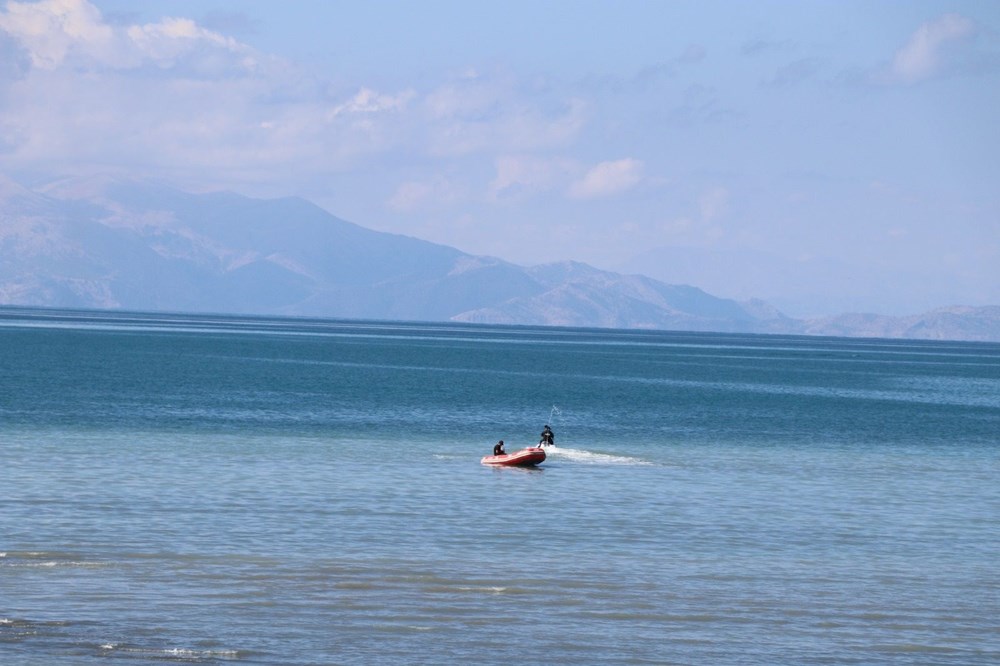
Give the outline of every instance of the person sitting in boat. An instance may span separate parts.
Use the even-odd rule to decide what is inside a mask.
[[[502,439],[493,448],[493,456],[501,455],[505,455],[506,453],[504,449],[504,443]]]
[[[554,446],[554,434],[549,425],[546,424],[543,429],[541,434],[541,438],[539,444],[541,446]]]

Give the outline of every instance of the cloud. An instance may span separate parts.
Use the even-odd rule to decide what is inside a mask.
[[[961,42],[971,37],[975,31],[975,24],[970,20],[958,14],[950,13],[921,25],[911,36],[907,43],[897,51],[890,65],[888,74],[891,81],[907,84],[916,83],[931,77],[938,73],[944,65],[947,56],[946,51],[949,45]]]
[[[334,174],[378,161],[389,170],[405,162],[423,168],[477,158],[487,165],[503,154],[528,154],[571,146],[588,122],[588,103],[502,71],[483,73],[471,70],[420,89],[390,89],[362,80],[335,84],[321,74],[260,51],[188,18],[168,17],[144,24],[125,16],[107,18],[87,0],[43,0],[0,4],[0,170],[68,173],[127,170],[137,176],[174,177],[231,187],[261,185],[267,190],[309,194],[308,187],[320,188]],[[401,189],[391,205],[406,207],[419,200],[419,188]],[[441,198],[440,186],[428,198]]]
[[[51,173],[122,172],[203,187],[228,187],[250,192],[316,195],[328,192],[331,176],[359,168],[380,168],[388,175],[404,163],[410,168],[461,169],[466,180],[476,159],[485,169],[503,154],[528,154],[571,147],[588,121],[588,104],[500,70],[483,73],[471,69],[420,89],[388,89],[363,81],[333,82],[322,74],[255,49],[189,18],[169,17],[143,23],[134,14],[106,16],[85,0],[0,3],[0,170]],[[398,210],[450,201],[461,195],[434,178],[415,176],[399,187],[388,204]],[[504,185],[503,175],[492,191],[513,194],[516,177]],[[537,172],[528,187],[541,186]],[[553,187],[566,187],[568,175]],[[466,183],[463,193],[477,186]]]
[[[217,73],[221,61],[218,55],[225,54],[225,64],[239,68],[254,67],[256,63],[253,50],[233,39],[199,26],[192,20],[183,18],[165,18],[157,23],[113,27],[105,21],[98,9],[85,0],[44,0],[35,3],[8,2],[5,12],[0,12],[0,29],[18,42],[27,53],[33,66],[45,70],[54,70],[65,65],[92,71],[103,68],[118,69],[132,69],[147,66],[166,68],[186,63],[195,71],[210,63],[209,71]]]
[[[363,87],[355,95],[345,102],[335,106],[331,112],[331,118],[347,114],[372,114],[402,110],[415,95],[414,91],[408,90],[395,95],[379,93],[367,87]]]
[[[516,200],[528,195],[547,191],[564,186],[571,176],[578,168],[574,161],[564,158],[552,158],[527,155],[507,156],[500,156],[496,161],[496,176],[489,186],[490,197],[495,200]]]
[[[15,51],[23,65],[0,93],[0,169],[77,173],[89,171],[127,171],[139,176],[169,177],[176,173],[191,181],[229,175],[227,186],[256,172],[255,179],[284,166],[318,159],[315,127],[323,126],[328,100],[317,103],[313,89],[295,89],[304,78],[284,62],[259,53],[229,37],[207,30],[189,19],[167,18],[148,24],[110,24],[95,7],[82,0],[45,0],[35,3],[11,2],[0,8],[0,43]]]
[[[587,104],[579,98],[550,100],[534,91],[523,91],[517,79],[508,74],[502,72],[489,76],[473,73],[443,84],[427,93],[422,100],[423,127],[426,132],[428,153],[440,157],[452,157],[476,153],[527,152],[564,146],[576,138],[586,123]]]
[[[100,12],[84,0],[49,0],[36,3],[7,2],[6,12],[0,13],[0,28],[21,44],[28,54],[34,67],[51,69],[61,64],[69,52],[83,44],[92,55],[99,55],[109,50],[114,39],[114,30],[101,22]]]
[[[613,196],[625,192],[639,183],[642,176],[643,162],[632,158],[626,158],[618,160],[602,162],[593,167],[580,179],[572,183],[568,192],[570,197],[578,199],[589,199]]]
[[[259,62],[253,50],[232,38],[198,26],[194,21],[184,18],[164,18],[160,23],[129,26],[125,31],[125,53],[132,58],[131,62],[143,64],[148,62],[162,68],[174,67],[185,62],[195,64],[192,70],[222,74],[225,68],[252,70]]]

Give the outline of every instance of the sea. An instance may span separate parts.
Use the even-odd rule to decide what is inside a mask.
[[[1000,663],[1000,344],[57,310],[0,308],[0,663],[11,666],[65,664],[249,664],[293,666],[347,664],[983,665]],[[491,468],[479,462],[501,438],[509,451],[535,444],[546,423],[555,431],[555,445],[537,469]]]

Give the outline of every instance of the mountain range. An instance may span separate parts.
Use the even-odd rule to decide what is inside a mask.
[[[424,321],[453,321],[506,324],[1000,341],[1000,307],[952,307],[910,317],[850,314],[814,319],[793,319],[760,300],[739,301],[715,297],[694,286],[667,284],[642,275],[608,272],[575,261],[526,267],[410,237],[371,230],[340,219],[302,198],[254,199],[228,192],[194,193],[155,183],[103,177],[59,179],[29,188],[0,176],[0,305],[255,314]]]

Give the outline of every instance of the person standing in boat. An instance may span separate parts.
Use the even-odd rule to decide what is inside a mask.
[[[539,444],[541,446],[554,446],[554,434],[549,425],[546,424],[544,427],[540,437],[541,437]]]
[[[501,455],[505,455],[506,453],[504,449],[504,444],[503,440],[499,440],[499,442],[494,446],[493,451],[493,456]]]

